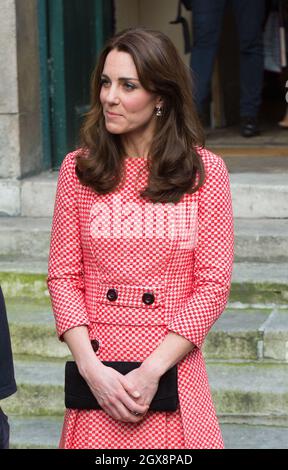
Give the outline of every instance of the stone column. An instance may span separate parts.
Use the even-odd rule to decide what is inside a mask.
[[[1,0],[0,31],[0,161],[0,214],[16,215],[20,214],[20,181],[23,177],[40,172],[42,165],[41,131],[39,66],[37,0]]]

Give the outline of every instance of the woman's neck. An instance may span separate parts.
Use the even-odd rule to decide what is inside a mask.
[[[143,133],[140,135],[133,135],[135,136],[127,135],[123,135],[122,138],[122,143],[125,150],[125,155],[131,157],[140,158],[138,157],[143,157],[147,158],[149,154],[149,152],[151,141],[151,137],[146,135]]]

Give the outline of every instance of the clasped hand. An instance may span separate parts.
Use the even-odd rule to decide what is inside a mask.
[[[92,392],[95,396],[102,409],[113,418],[120,421],[136,423],[142,420],[149,408],[151,402],[157,391],[160,378],[157,375],[142,369],[141,366],[124,375],[112,368],[101,364],[101,370],[98,369],[95,373],[90,373],[86,380]]]

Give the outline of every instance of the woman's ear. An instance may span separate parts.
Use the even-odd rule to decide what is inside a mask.
[[[160,97],[159,96],[156,102],[156,106],[159,107],[159,106],[162,107],[164,106],[164,100]]]

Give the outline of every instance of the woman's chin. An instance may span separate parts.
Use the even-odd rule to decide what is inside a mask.
[[[125,131],[117,126],[112,125],[108,124],[108,126],[106,123],[106,128],[109,133],[116,134],[121,134]]]

